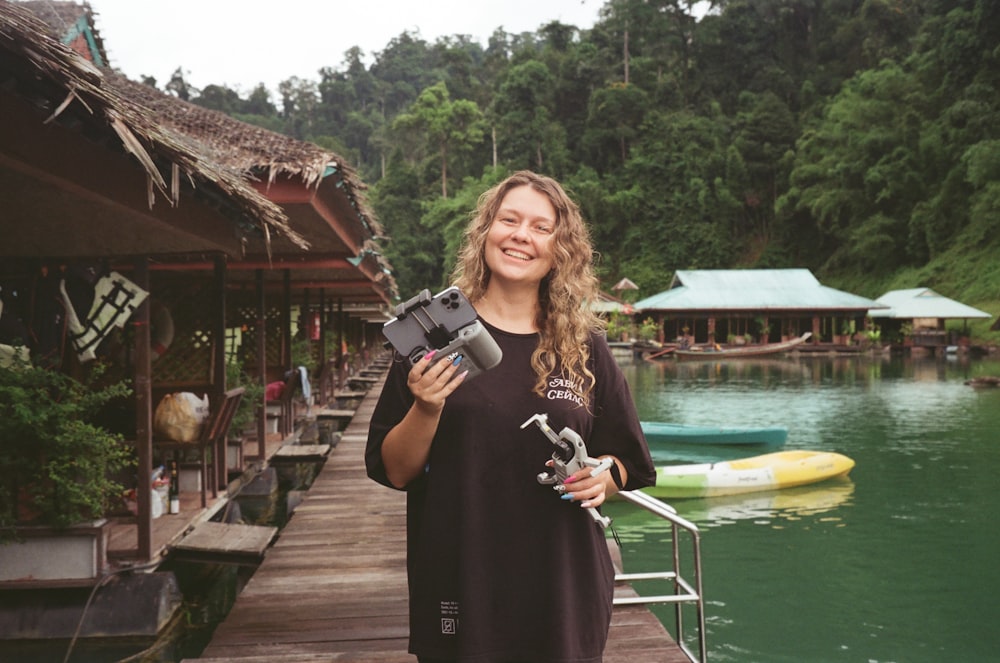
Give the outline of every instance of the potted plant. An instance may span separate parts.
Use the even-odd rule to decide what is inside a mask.
[[[24,562],[41,565],[33,548],[29,553],[17,546],[39,536],[68,538],[78,548],[80,534],[89,529],[103,530],[105,515],[121,497],[124,488],[113,478],[130,462],[131,455],[120,437],[96,424],[93,419],[103,406],[130,393],[127,384],[101,384],[104,368],[97,363],[88,368],[89,377],[83,382],[61,372],[38,367],[20,358],[0,367],[0,474],[0,542],[12,545],[0,545],[0,580],[16,580]],[[41,549],[51,549],[56,545],[47,540]]]
[[[650,343],[657,339],[657,336],[660,330],[658,323],[651,318],[647,317],[641,323],[638,330],[638,335],[640,340],[645,343]]]
[[[606,335],[609,341],[615,342],[622,341],[627,341],[630,328],[630,319],[626,316],[617,312],[612,312],[608,318],[606,328]]]
[[[243,363],[237,360],[232,360],[227,363],[226,372],[226,389],[232,389],[238,387],[243,387],[245,391],[230,425],[229,434],[231,438],[239,437],[256,422],[257,411],[262,402],[265,388],[260,382],[245,371]]]

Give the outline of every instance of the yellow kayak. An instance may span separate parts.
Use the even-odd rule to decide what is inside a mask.
[[[834,452],[799,450],[787,450],[736,460],[714,463],[660,466],[657,470],[656,486],[643,489],[646,493],[659,497],[700,497],[726,495],[778,489],[814,483],[836,477],[846,476],[856,464],[851,458]]]

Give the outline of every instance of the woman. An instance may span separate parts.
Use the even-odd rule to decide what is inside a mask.
[[[589,305],[598,295],[588,232],[575,205],[556,181],[530,172],[518,172],[481,196],[455,270],[455,284],[466,294],[504,354],[499,365],[467,382],[459,359],[425,357],[412,366],[400,359],[391,370],[373,416],[366,455],[369,476],[386,485],[407,491],[408,569],[410,608],[410,650],[422,663],[443,661],[575,663],[601,661],[610,621],[614,573],[603,531],[582,507],[598,507],[613,493],[652,484],[656,477],[629,390]],[[586,469],[571,476],[556,490],[537,481],[556,448],[535,426],[520,426],[536,413],[546,414],[553,431],[569,427],[582,436],[592,457],[613,459],[611,469],[592,478]]]

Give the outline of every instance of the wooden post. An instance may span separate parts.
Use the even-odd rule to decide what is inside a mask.
[[[266,457],[267,414],[266,409],[267,366],[266,345],[266,303],[263,270],[257,268],[255,276],[257,291],[257,334],[258,378],[265,389],[257,405],[259,413],[257,424],[258,452],[258,457],[262,462]]]
[[[226,284],[227,268],[225,256],[217,256],[214,261],[214,282],[216,309],[213,324],[213,368],[211,402],[213,409],[220,406],[223,401],[226,388]],[[225,490],[228,482],[226,448],[224,439],[213,451],[213,466],[216,475],[212,483],[213,497],[218,497],[219,490]]]
[[[291,270],[286,268],[283,272],[283,301],[281,317],[281,332],[283,352],[282,357],[282,371],[293,370],[291,346],[292,341],[291,334]]]
[[[134,316],[134,333],[136,426],[135,439],[137,458],[137,550],[140,560],[150,560],[152,555],[152,503],[151,499],[152,483],[151,477],[152,465],[152,422],[150,304],[151,296],[148,260],[143,256],[135,259],[133,278],[136,284],[150,295],[136,310]]]

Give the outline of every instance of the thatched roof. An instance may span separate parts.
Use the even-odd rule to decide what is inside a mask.
[[[300,179],[305,186],[317,188],[324,178],[335,174],[344,184],[344,191],[369,237],[381,236],[382,230],[362,193],[367,188],[354,171],[340,156],[319,146],[240,121],[226,114],[190,103],[151,87],[131,80],[119,74],[111,74],[110,78],[123,94],[156,112],[159,121],[203,144],[212,159],[251,178],[270,183],[282,176]]]
[[[121,89],[110,82],[110,76],[52,37],[47,25],[18,3],[0,2],[0,62],[5,73],[4,87],[48,114],[48,121],[75,127],[88,127],[87,132],[116,136],[121,148],[134,157],[146,174],[148,182],[148,201],[151,209],[158,191],[173,207],[179,204],[184,183],[204,192],[245,232],[253,226],[268,236],[278,232],[303,249],[309,245],[290,228],[281,208],[256,191],[236,168],[227,167],[204,154],[192,140],[162,125],[151,110],[124,96]]]
[[[62,39],[64,43],[68,43],[67,39],[71,39],[78,36],[83,36],[96,47],[96,54],[100,61],[95,63],[101,66],[106,66],[110,63],[102,40],[94,23],[94,12],[89,3],[78,4],[73,2],[54,2],[50,0],[22,0],[19,3],[52,28],[57,30],[58,37]]]

